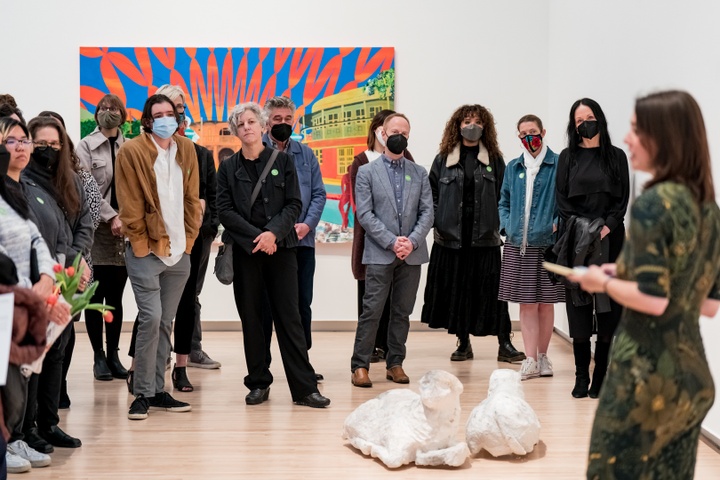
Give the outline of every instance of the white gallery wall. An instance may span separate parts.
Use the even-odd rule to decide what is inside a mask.
[[[506,162],[520,155],[521,147],[515,135],[515,121],[527,112],[541,116],[548,131],[548,144],[558,153],[563,147],[569,108],[576,99],[586,96],[598,101],[606,113],[615,145],[622,147],[635,96],[659,89],[680,87],[693,93],[703,108],[715,161],[716,183],[720,185],[720,88],[720,58],[713,49],[720,44],[720,30],[713,21],[720,17],[720,4],[708,1],[642,0],[540,0],[453,0],[445,2],[420,2],[411,0],[348,2],[322,0],[255,2],[196,0],[154,1],[127,0],[119,3],[41,0],[23,2],[0,0],[0,13],[7,42],[0,71],[0,93],[13,93],[28,119],[45,109],[58,111],[65,117],[72,138],[79,137],[79,46],[257,47],[390,46],[396,48],[396,109],[407,114],[413,124],[409,146],[419,163],[429,167],[436,153],[445,122],[458,105],[477,102],[489,107],[495,116]],[[350,245],[319,245],[313,312],[317,321],[355,321],[356,317],[356,284],[350,272]],[[209,275],[202,297],[204,320],[237,321],[232,291]],[[714,407],[706,421],[707,432],[720,438],[720,407]],[[720,338],[719,320],[702,320],[705,340]],[[716,380],[720,378],[720,352],[709,343],[708,353]],[[126,292],[126,315],[129,321],[136,314],[129,286]],[[412,319],[418,320],[422,304],[423,280]],[[557,328],[568,331],[562,308],[558,308]]]

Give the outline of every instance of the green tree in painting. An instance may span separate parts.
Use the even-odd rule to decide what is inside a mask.
[[[381,72],[375,77],[369,80],[368,81],[365,87],[365,93],[368,95],[372,95],[377,91],[381,99],[388,99],[394,102],[394,94],[395,88],[394,84],[395,76],[394,68],[392,68]]]

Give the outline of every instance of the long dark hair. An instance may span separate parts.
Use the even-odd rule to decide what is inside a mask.
[[[0,177],[0,195],[9,205],[14,210],[24,219],[29,219],[29,207],[26,198],[20,189],[10,184],[7,184],[8,180]],[[6,136],[13,128],[18,127],[22,129],[25,135],[29,138],[29,133],[27,127],[22,123],[10,117],[0,118],[0,136],[2,136],[4,141]]]
[[[455,147],[461,143],[460,123],[467,117],[478,117],[483,126],[483,132],[481,141],[488,151],[490,159],[497,158],[501,158],[502,154],[499,148],[495,126],[495,122],[493,116],[489,110],[481,105],[476,104],[474,105],[463,105],[456,110],[446,124],[440,146],[440,154],[446,157],[453,151]]]
[[[71,145],[65,130],[59,120],[51,116],[39,116],[32,119],[28,125],[28,129],[32,137],[41,129],[46,127],[53,128],[57,131],[62,145],[58,155],[57,169],[52,178],[52,184],[56,191],[50,192],[61,207],[70,215],[75,216],[80,212],[81,204],[80,195],[78,191],[77,176],[73,159],[73,154],[71,150]]]
[[[609,134],[607,121],[604,112],[597,102],[589,98],[582,98],[574,103],[570,109],[567,130],[569,157],[569,164],[572,165],[576,160],[577,155],[581,150],[582,137],[579,134],[575,122],[575,113],[579,106],[584,105],[591,109],[598,123],[600,139],[601,170],[612,179],[616,181],[620,181],[620,170],[613,146]]]
[[[714,201],[715,197],[710,155],[705,124],[699,105],[689,93],[682,91],[665,91],[651,94],[636,100],[635,109],[637,134],[641,143],[649,153],[652,159],[652,166],[655,170],[653,178],[645,185],[648,187],[666,181],[672,181],[685,185],[691,192],[696,201],[701,204]]]
[[[397,113],[393,110],[387,109],[383,109],[374,116],[371,122],[368,133],[367,140],[367,145],[369,150],[372,150],[374,146],[376,138],[375,130],[380,127],[382,127],[386,118],[392,114]]]

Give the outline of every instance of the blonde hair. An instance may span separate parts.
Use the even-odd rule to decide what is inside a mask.
[[[182,97],[183,103],[185,103],[185,94],[181,87],[176,85],[166,84],[158,88],[155,94],[161,94],[167,96],[173,103],[178,97]]]

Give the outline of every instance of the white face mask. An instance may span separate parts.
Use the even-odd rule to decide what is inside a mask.
[[[386,147],[386,143],[382,135],[383,131],[383,127],[381,126],[375,130],[375,135],[378,141],[381,145],[381,146]]]

